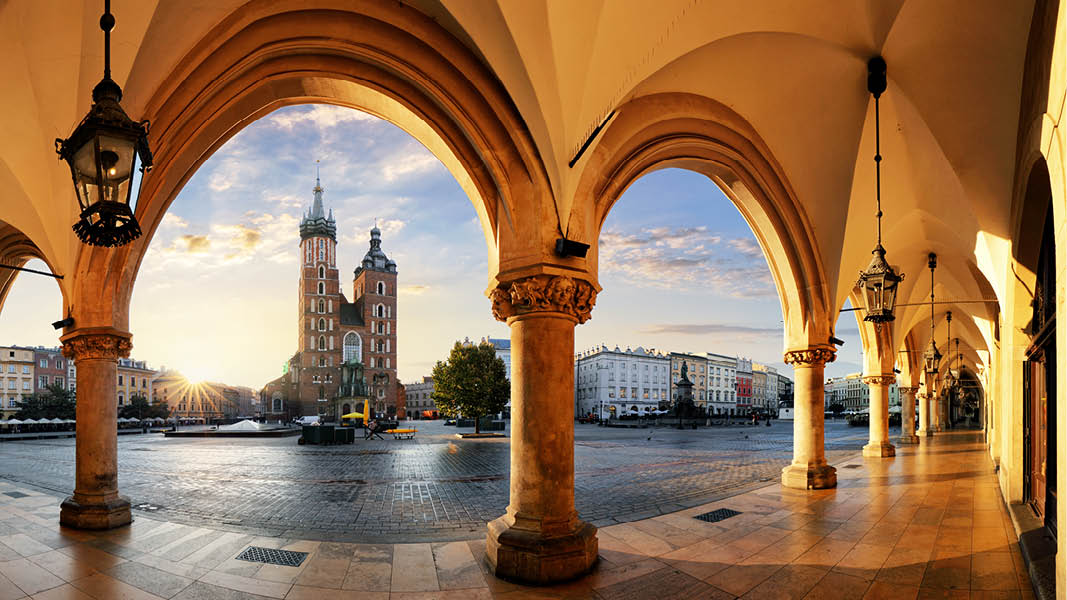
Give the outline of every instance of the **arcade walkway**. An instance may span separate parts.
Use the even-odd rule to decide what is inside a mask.
[[[853,459],[838,465],[838,488],[805,492],[774,485],[697,508],[598,530],[600,561],[594,573],[573,583],[542,588],[514,585],[486,575],[484,541],[423,544],[364,545],[253,537],[138,517],[131,527],[97,533],[61,529],[56,523],[60,499],[0,482],[0,600],[30,597],[36,599],[244,599],[529,598],[884,598],[1033,598],[1012,524],[997,488],[991,462],[977,433],[942,433],[921,447],[901,446],[895,459]],[[273,566],[235,560],[235,556],[250,545],[310,552],[300,567]],[[692,518],[722,507],[742,513],[714,524]]]

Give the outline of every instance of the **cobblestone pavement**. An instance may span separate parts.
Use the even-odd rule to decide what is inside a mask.
[[[419,422],[415,441],[377,440],[339,446],[297,446],[297,437],[240,439],[164,438],[160,435],[119,436],[119,479],[121,491],[139,511],[159,519],[257,534],[339,541],[426,541],[484,537],[484,524],[503,513],[508,501],[509,439],[461,440],[439,422]],[[603,428],[591,425],[575,425],[576,505],[581,517],[599,526],[645,518],[699,505],[775,481],[792,454],[792,423],[784,422],[768,427],[733,427],[696,430]],[[60,494],[69,494],[74,481],[74,439],[0,442],[0,478]],[[838,423],[826,424],[827,458],[832,464],[860,452],[868,431]]]

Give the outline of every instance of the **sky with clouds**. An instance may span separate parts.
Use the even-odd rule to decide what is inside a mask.
[[[284,361],[296,350],[299,219],[310,204],[318,159],[326,203],[337,220],[339,265],[343,288],[351,299],[352,272],[368,248],[369,229],[377,222],[383,233],[383,250],[399,264],[398,361],[401,381],[420,379],[459,338],[508,337],[507,327],[492,318],[485,295],[487,265],[484,238],[469,200],[443,165],[416,140],[390,123],[351,109],[321,106],[287,106],[247,126],[205,162],[180,193],[153,239],[138,277],[130,310],[135,358],[181,370],[193,379],[259,387],[279,374]],[[783,369],[781,310],[769,269],[750,229],[728,198],[706,177],[687,171],[668,169],[646,175],[628,188],[608,217],[600,241],[601,291],[591,320],[576,329],[576,351],[600,344],[745,356]],[[0,344],[56,346],[58,337],[49,324],[60,317],[61,299],[55,284],[46,277],[21,274],[0,313]],[[836,362],[827,366],[827,376],[859,371],[861,348],[854,318],[846,312],[837,329],[845,343]],[[46,269],[34,260],[28,267]]]

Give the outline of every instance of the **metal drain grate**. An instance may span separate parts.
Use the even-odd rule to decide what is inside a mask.
[[[309,553],[250,546],[235,558],[239,560],[285,566],[299,566]]]
[[[856,464],[851,464],[849,465],[845,465],[841,468],[852,469],[860,468],[864,465]]]
[[[726,508],[722,509],[718,509],[710,512],[695,516],[696,519],[712,523],[718,522],[743,513],[741,512]]]
[[[10,497],[15,498],[19,498],[28,497],[28,494],[16,491],[12,491],[10,492],[4,492],[4,494]]]

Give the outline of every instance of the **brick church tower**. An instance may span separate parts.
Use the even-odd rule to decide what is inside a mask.
[[[288,416],[322,416],[332,421],[344,413],[362,410],[362,399],[354,396],[353,389],[366,390],[376,413],[388,415],[396,414],[397,406],[397,266],[381,249],[381,231],[375,226],[370,233],[370,246],[354,275],[353,301],[349,302],[341,290],[337,262],[336,224],[331,210],[327,212],[323,204],[323,189],[317,176],[312,205],[300,221],[300,275],[298,283],[298,349],[287,365],[287,373],[268,384],[272,405],[271,414],[285,412]],[[351,372],[361,372],[366,384],[342,388],[342,365],[348,366]]]
[[[396,375],[397,357],[397,270],[396,263],[387,257],[381,248],[381,233],[376,225],[371,231],[370,247],[354,274],[354,288],[355,302],[367,327],[369,341],[365,350],[364,362],[368,391],[376,410],[386,411],[389,406],[395,407],[397,403],[397,379]]]

